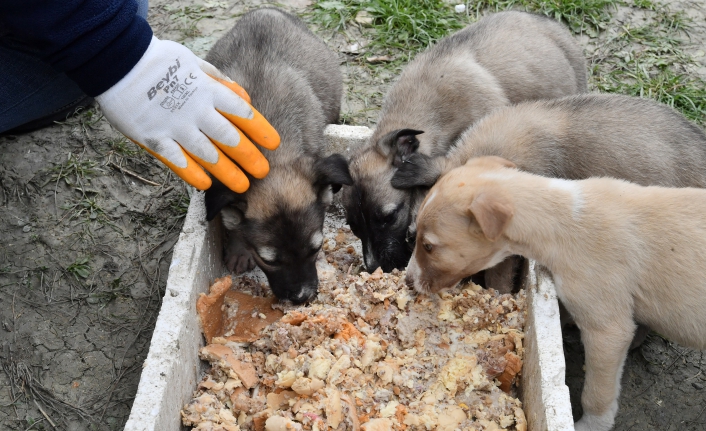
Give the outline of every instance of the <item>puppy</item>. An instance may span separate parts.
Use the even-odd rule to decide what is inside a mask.
[[[559,99],[524,103],[499,109],[468,129],[445,156],[430,156],[419,153],[413,155],[397,170],[392,179],[392,185],[402,190],[412,191],[431,187],[441,175],[475,157],[493,155],[502,157],[515,163],[520,169],[540,175],[570,179],[583,179],[593,176],[607,176],[623,179],[643,185],[658,185],[672,187],[706,187],[706,134],[671,108],[649,100],[615,95],[586,94]],[[506,283],[494,284],[486,283],[486,287],[492,287],[506,294],[510,285]],[[517,259],[509,259],[504,266],[509,262],[514,266]],[[512,279],[516,274],[506,274]]]
[[[229,268],[240,271],[252,268],[254,262],[266,273],[271,288],[277,297],[299,303],[304,302],[315,296],[319,284],[315,262],[322,244],[324,213],[332,198],[332,194],[344,184],[352,184],[345,157],[335,154],[324,158],[324,126],[338,120],[342,90],[342,80],[336,56],[294,16],[274,8],[264,8],[244,15],[227,35],[215,44],[206,59],[239,84],[249,93],[253,104],[280,134],[281,144],[277,151],[262,150],[270,165],[270,173],[265,179],[252,181],[249,190],[243,194],[236,194],[217,182],[206,192],[207,219],[211,220],[220,212],[223,223],[228,232],[225,260]]]
[[[407,281],[420,291],[433,291],[453,285],[463,277],[492,266],[508,255],[517,254],[530,258],[547,267],[553,275],[557,293],[579,326],[586,354],[586,378],[582,395],[583,417],[576,424],[576,431],[602,431],[611,429],[617,412],[622,368],[637,323],[645,324],[678,343],[698,349],[706,349],[706,288],[703,271],[706,266],[706,189],[643,187],[617,179],[595,178],[579,181],[552,179],[518,171],[511,162],[495,157],[485,157],[472,160],[444,176],[432,190],[420,209],[416,245],[407,273]]]
[[[353,155],[349,164],[355,185],[344,188],[342,199],[347,215],[347,220],[354,233],[362,240],[365,264],[370,272],[381,266],[384,271],[406,267],[413,247],[414,236],[408,236],[408,229],[426,192],[422,189],[395,189],[389,183],[395,171],[406,158],[415,153],[441,158],[466,128],[499,107],[524,101],[561,97],[586,91],[585,61],[581,49],[562,25],[546,17],[520,12],[503,12],[489,15],[453,35],[442,40],[414,59],[404,70],[385,98],[377,127],[368,144]]]

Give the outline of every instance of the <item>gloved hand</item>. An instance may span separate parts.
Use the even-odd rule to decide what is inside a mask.
[[[248,178],[228,157],[232,159],[255,178],[263,178],[269,172],[269,163],[248,137],[266,149],[274,150],[280,143],[279,135],[263,116],[249,104],[250,99],[245,91],[210,64],[200,59],[184,46],[171,41],[163,41],[154,37],[142,58],[126,76],[107,91],[96,97],[107,120],[126,136],[161,161],[188,183],[201,190],[211,187],[211,180],[201,166],[235,192],[242,193],[249,187]]]

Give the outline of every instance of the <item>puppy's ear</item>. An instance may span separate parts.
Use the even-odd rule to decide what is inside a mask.
[[[315,164],[316,179],[314,184],[320,187],[331,186],[333,193],[338,192],[343,185],[352,185],[353,182],[346,159],[340,154],[334,154],[322,159],[318,160]]]
[[[391,183],[394,188],[401,189],[408,189],[418,187],[430,187],[434,185],[441,174],[441,170],[435,158],[419,153],[413,154],[400,165],[393,175]]]
[[[469,211],[478,223],[485,236],[491,241],[496,241],[506,229],[514,214],[514,209],[511,203],[500,195],[493,194],[485,192],[482,192],[474,198],[470,206]]]
[[[398,167],[411,155],[416,152],[419,146],[419,141],[415,136],[425,132],[412,129],[399,129],[388,133],[381,138],[377,143],[377,145],[382,154],[388,157],[392,156],[392,162],[393,166]]]
[[[206,190],[205,194],[206,216],[207,221],[213,220],[223,207],[242,201],[243,197],[228,188],[216,178],[212,177],[212,184],[210,188]]]

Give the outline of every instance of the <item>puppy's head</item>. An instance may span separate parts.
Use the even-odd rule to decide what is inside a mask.
[[[395,171],[403,162],[417,151],[419,142],[416,136],[423,132],[410,129],[399,129],[385,134],[371,145],[353,156],[351,163],[351,173],[355,185],[344,189],[342,199],[346,212],[347,221],[353,232],[362,241],[364,262],[368,270],[372,272],[379,267],[388,272],[395,268],[402,269],[406,266],[411,255],[414,241],[408,234],[408,229],[416,214],[416,209],[424,194],[416,190],[399,190],[392,187],[391,181]]]
[[[407,272],[407,284],[421,292],[435,292],[444,288],[453,286],[463,279],[499,263],[510,255],[507,240],[504,234],[514,215],[514,205],[509,195],[501,185],[497,184],[495,179],[512,174],[513,163],[497,157],[485,157],[470,160],[465,166],[453,170],[439,180],[427,196],[420,208],[417,220],[417,241]]]
[[[353,184],[344,156],[336,154],[320,160],[301,159],[286,169],[275,169],[262,181],[253,181],[250,189],[241,195],[232,192],[216,182],[206,193],[207,220],[212,220],[220,211],[225,229],[238,231],[259,266],[266,275],[272,291],[278,298],[300,303],[308,301],[316,295],[318,287],[318,278],[315,263],[323,241],[323,226],[325,211],[336,191],[344,184]]]

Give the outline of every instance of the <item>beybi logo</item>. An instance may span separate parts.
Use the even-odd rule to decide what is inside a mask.
[[[171,80],[175,75],[177,71],[180,67],[179,59],[176,59],[176,65],[173,65],[168,68],[168,71],[164,78],[161,79],[155,86],[151,87],[147,94],[151,101],[157,94],[158,90],[160,90],[169,84]]]

